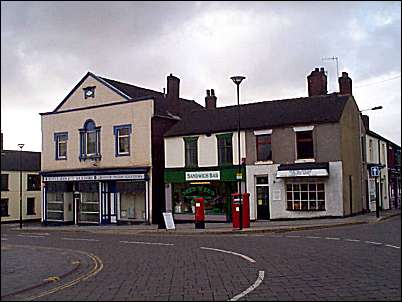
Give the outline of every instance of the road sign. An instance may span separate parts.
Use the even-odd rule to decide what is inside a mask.
[[[378,166],[373,166],[372,168],[371,166],[370,172],[372,177],[378,177],[380,174],[380,167]]]

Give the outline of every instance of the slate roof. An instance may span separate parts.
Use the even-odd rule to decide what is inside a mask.
[[[350,96],[333,94],[319,96],[260,102],[241,105],[240,111],[241,129],[266,129],[288,125],[300,125],[337,122],[339,121],[346,103]],[[206,110],[196,110],[187,115],[166,132],[165,137],[200,134],[214,133],[228,131],[232,131],[237,129],[237,121],[238,111],[237,105]]]
[[[19,157],[21,152],[21,165],[22,171],[35,171],[39,172],[41,169],[41,152],[26,151],[6,150],[1,150],[1,171],[20,171],[19,163],[20,157]]]
[[[114,80],[109,79],[102,77],[98,77],[127,95],[133,98],[133,99],[143,97],[153,97],[155,100],[155,110],[157,114],[162,115],[166,115],[170,108],[165,95],[161,92],[156,91],[121,82]],[[179,97],[178,108],[174,108],[179,111],[178,112],[179,115],[183,115],[193,110],[203,110],[202,106],[193,100],[187,100]]]

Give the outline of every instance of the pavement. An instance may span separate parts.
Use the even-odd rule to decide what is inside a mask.
[[[117,225],[113,224],[92,226],[84,225],[52,226],[45,226],[39,223],[25,223],[22,230],[27,231],[50,231],[73,232],[83,232],[103,234],[135,234],[182,235],[207,234],[242,234],[272,232],[284,232],[324,228],[338,227],[359,224],[370,224],[377,223],[395,216],[401,215],[401,209],[394,209],[380,211],[380,217],[376,218],[376,213],[372,212],[348,217],[334,218],[322,218],[289,220],[257,221],[250,222],[250,227],[241,229],[233,228],[232,223],[205,223],[205,229],[196,229],[194,223],[175,223],[175,230],[158,229],[158,225],[134,224],[136,225]],[[7,226],[14,230],[20,230],[18,224],[12,224]]]

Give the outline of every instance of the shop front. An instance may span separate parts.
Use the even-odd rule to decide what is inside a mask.
[[[149,223],[149,192],[148,188],[149,180],[147,169],[111,169],[99,171],[70,171],[46,172],[42,173],[43,179],[43,208],[42,221],[46,224],[95,224],[126,223]]]
[[[251,165],[247,166],[247,189],[250,194],[250,220],[258,220],[295,219],[329,216],[333,216],[338,217],[343,215],[343,205],[342,166],[340,162],[330,162],[328,163],[307,163],[283,164]]]
[[[237,167],[231,166],[229,167],[200,168],[196,170],[180,169],[165,169],[166,196],[166,209],[171,210],[176,221],[194,221],[195,209],[195,198],[203,197],[205,201],[205,221],[215,221],[226,222],[231,220],[231,194],[236,193],[238,184],[236,179]]]

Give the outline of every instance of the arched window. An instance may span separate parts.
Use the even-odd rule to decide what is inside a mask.
[[[97,160],[101,158],[100,149],[100,127],[96,127],[94,120],[88,119],[84,124],[83,128],[79,129],[80,133],[80,160],[93,159]]]

